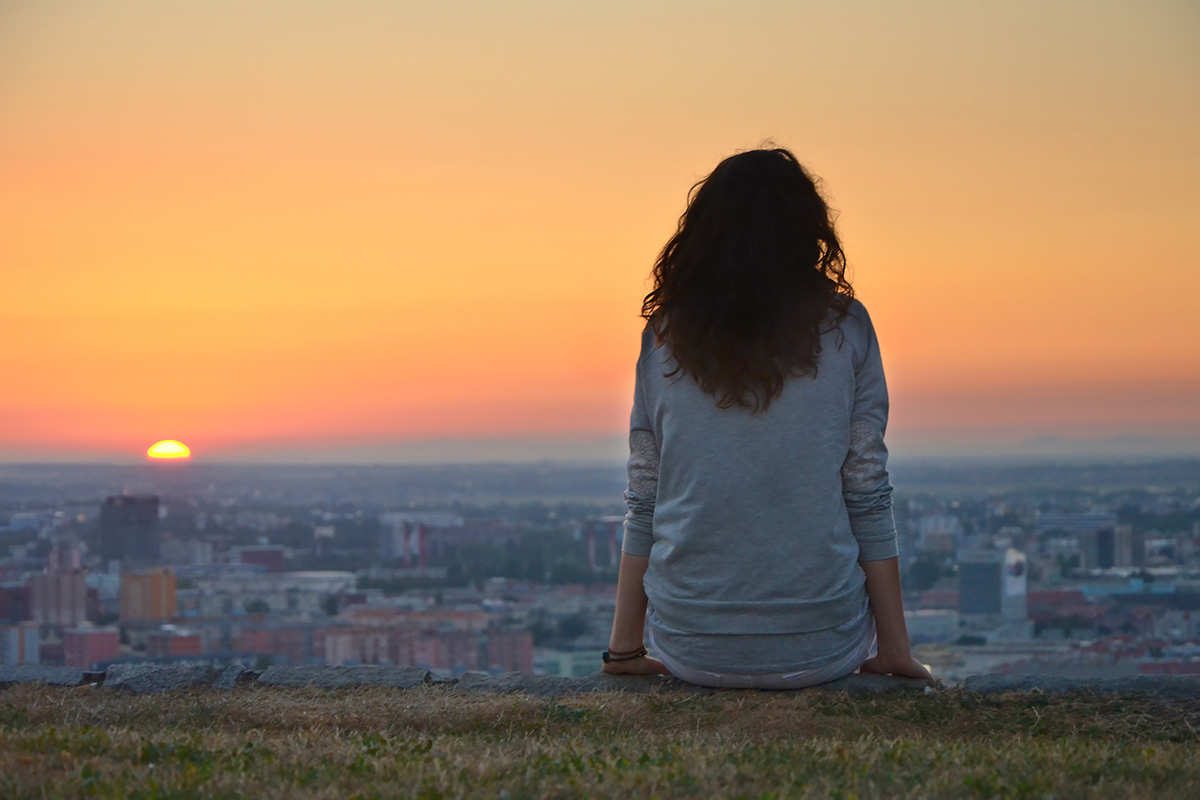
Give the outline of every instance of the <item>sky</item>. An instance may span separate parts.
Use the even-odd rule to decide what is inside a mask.
[[[205,460],[317,460],[366,453],[385,461],[622,454],[649,269],[682,212],[688,188],[727,155],[770,141],[789,148],[822,180],[849,258],[851,278],[879,333],[892,401],[888,439],[903,452],[992,451],[1037,437],[1142,437],[1200,443],[1200,6],[1189,0],[950,2],[550,2],[161,2],[0,0],[0,460],[136,460],[157,439],[179,439]]]

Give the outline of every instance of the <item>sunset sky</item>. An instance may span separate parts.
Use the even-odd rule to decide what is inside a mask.
[[[309,458],[360,446],[463,459],[543,452],[566,455],[620,439],[627,424],[647,271],[682,211],[687,189],[725,156],[768,140],[790,148],[825,182],[852,268],[851,277],[879,332],[893,403],[888,439],[915,452],[995,447],[1043,435],[1200,437],[1200,4],[1187,0],[944,2],[603,2],[117,2],[0,1],[0,460],[135,459],[160,438],[186,442],[197,460]]]

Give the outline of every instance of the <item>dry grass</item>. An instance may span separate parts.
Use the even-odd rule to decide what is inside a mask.
[[[974,796],[1200,798],[1200,700],[1173,703],[1150,697],[1007,695],[988,699],[958,692],[861,698],[818,693],[594,694],[559,700],[461,693],[440,686],[403,691],[374,688],[333,692],[252,687],[235,692],[191,691],[155,697],[129,697],[102,690],[17,686],[0,694],[0,797],[199,798],[556,797],[970,797]]]

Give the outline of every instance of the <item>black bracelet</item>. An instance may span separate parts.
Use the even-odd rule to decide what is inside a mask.
[[[618,655],[614,655],[608,650],[604,650],[602,654],[602,662],[607,663],[634,660],[646,656],[648,652],[647,648],[643,646],[638,650]]]
[[[644,645],[632,650],[626,651],[616,651],[609,648],[608,652],[609,652],[611,656],[625,656],[640,652],[645,649]]]

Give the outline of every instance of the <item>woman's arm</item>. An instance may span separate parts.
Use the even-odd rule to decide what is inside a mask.
[[[619,569],[616,602],[609,650],[617,652],[637,651],[642,647],[647,600],[643,584],[654,542],[653,523],[658,487],[660,452],[642,390],[640,355],[635,375],[634,399],[630,423],[630,454],[627,464],[627,488],[623,495],[627,511],[623,526],[622,555]],[[602,670],[606,673],[643,674],[667,673],[661,661],[645,657],[636,659],[604,663]],[[647,325],[642,334],[642,356],[653,346],[653,330]]]
[[[642,648],[647,600],[642,583],[649,561],[648,557],[622,553],[619,570],[615,610],[609,650],[617,652],[629,652]],[[617,674],[668,674],[664,666],[658,659],[643,657],[626,661],[617,661],[605,663],[602,668],[603,672]]]
[[[932,678],[931,672],[912,655],[904,617],[898,557],[884,560],[858,562],[866,575],[866,589],[875,621],[878,643],[878,655],[864,663],[860,669],[864,672],[873,672],[915,678]]]
[[[885,673],[917,678],[931,678],[929,671],[912,657],[903,611],[898,555],[897,534],[893,511],[893,489],[887,467],[887,449],[884,442],[889,406],[886,382],[878,340],[866,310],[859,303],[855,308],[865,336],[861,359],[855,369],[855,397],[850,424],[848,452],[842,468],[843,495],[853,535],[859,544],[858,560],[866,576],[866,590],[875,620],[879,654],[862,665],[862,671]]]

